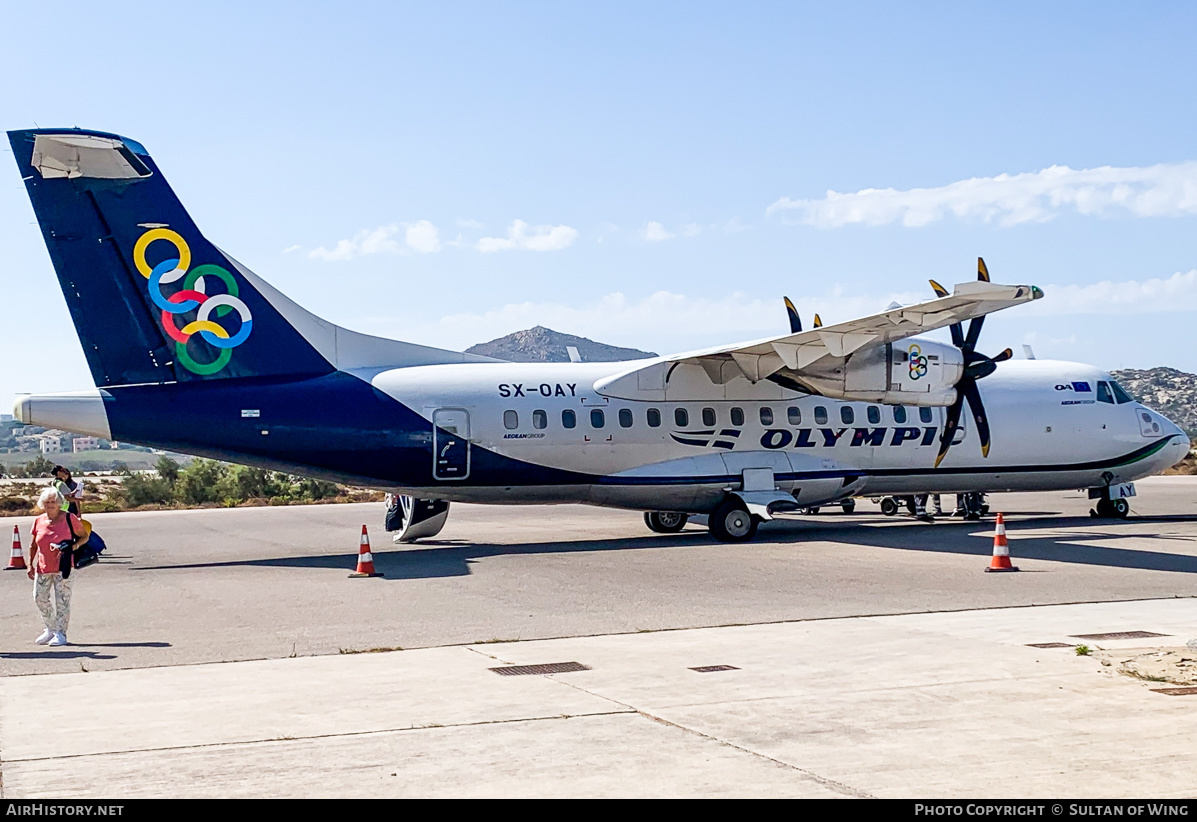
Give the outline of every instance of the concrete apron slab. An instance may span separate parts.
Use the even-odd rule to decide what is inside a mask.
[[[1178,632],[1197,634],[1197,599],[1179,599],[833,620],[495,644],[386,653],[0,679],[0,756],[4,797],[52,797],[70,784],[72,796],[685,796],[1168,797],[1197,794],[1197,755],[1189,744],[1197,728],[1197,697],[1169,697],[1068,648],[1029,649],[1027,642],[1069,642],[1072,634],[1138,630],[1172,635],[1159,643],[1175,646]],[[498,677],[490,666],[578,661],[592,670],[546,676]],[[691,667],[729,664],[738,669],[700,674]]]

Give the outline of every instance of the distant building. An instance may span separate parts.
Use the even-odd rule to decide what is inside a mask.
[[[0,414],[0,422],[10,422],[14,420],[13,415],[5,414]]]
[[[41,454],[49,454],[60,453],[63,451],[61,438],[54,435],[45,434],[38,435],[39,447]]]
[[[95,450],[100,447],[100,442],[99,438],[93,437],[76,437],[73,442],[73,452],[77,453],[82,451]]]

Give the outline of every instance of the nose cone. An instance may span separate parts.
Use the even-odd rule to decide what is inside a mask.
[[[1173,436],[1164,452],[1170,457],[1166,467],[1174,465],[1183,459],[1189,453],[1192,446],[1189,437],[1175,423],[1165,418],[1165,431]]]

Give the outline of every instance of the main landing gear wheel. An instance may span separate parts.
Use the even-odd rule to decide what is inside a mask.
[[[854,512],[856,505],[855,501],[851,499],[847,499],[840,502],[840,504],[842,509],[845,514],[850,514]]]
[[[676,512],[645,512],[644,519],[649,529],[657,533],[673,533],[680,532],[688,522],[688,514]]]
[[[709,516],[709,532],[717,539],[723,542],[744,542],[750,540],[755,536],[759,521],[749,513],[743,503],[735,498],[729,498],[718,509]]]
[[[890,497],[886,497],[881,502],[881,512],[886,516],[894,516],[898,513],[899,507],[897,501]]]

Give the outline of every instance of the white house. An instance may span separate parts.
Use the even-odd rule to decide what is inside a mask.
[[[77,453],[82,451],[95,450],[99,448],[99,438],[93,437],[76,437],[73,442],[73,451]]]
[[[40,452],[43,454],[61,453],[63,449],[60,437],[48,434],[42,434],[37,437],[39,444]]]

